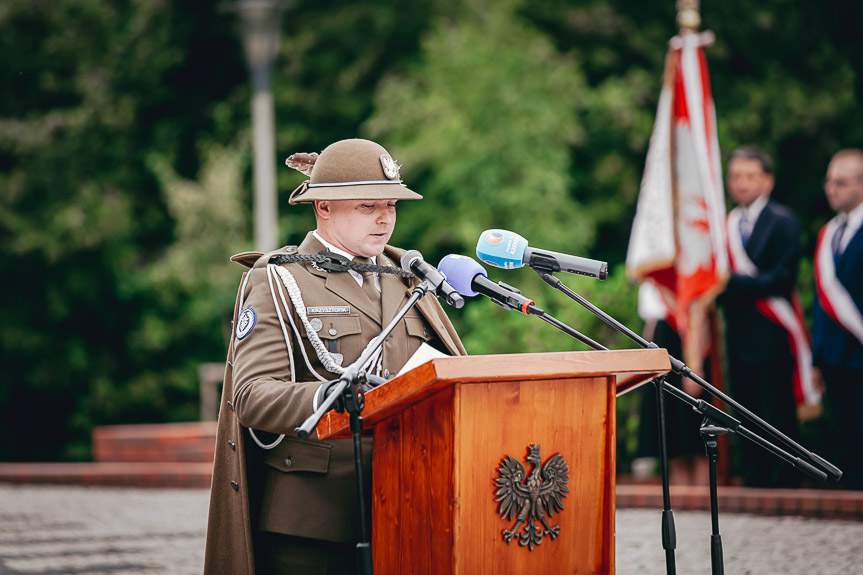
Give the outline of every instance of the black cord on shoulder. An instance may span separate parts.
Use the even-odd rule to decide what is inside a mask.
[[[288,255],[281,255],[273,256],[269,262],[278,265],[293,263],[310,263],[317,264],[317,267],[328,272],[344,272],[350,269],[361,272],[387,273],[404,277],[411,277],[414,275],[400,268],[389,266],[381,266],[370,264],[362,264],[353,262],[345,257],[326,250],[313,255],[302,254]]]

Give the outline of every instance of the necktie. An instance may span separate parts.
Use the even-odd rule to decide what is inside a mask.
[[[381,294],[380,293],[375,285],[374,273],[370,271],[359,271],[363,278],[362,288],[368,297],[370,301],[374,304],[380,305]],[[361,264],[371,265],[371,261],[370,258],[364,257],[355,257],[353,261],[356,263]]]
[[[746,246],[752,231],[752,227],[746,215],[747,214],[743,214],[739,221],[739,231],[741,240],[743,245]]]
[[[832,247],[835,260],[840,257],[843,251],[841,247],[842,240],[847,224],[847,218],[839,225],[834,234],[832,241]]]

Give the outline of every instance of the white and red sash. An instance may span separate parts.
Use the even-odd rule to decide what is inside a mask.
[[[809,335],[804,322],[802,308],[796,291],[792,296],[791,301],[777,296],[756,300],[755,307],[764,316],[781,327],[787,332],[795,362],[793,377],[793,391],[797,405],[814,405],[819,403],[821,395],[814,385],[812,375],[812,353]],[[727,217],[727,233],[730,263],[734,273],[749,276],[753,276],[759,271],[747,254],[740,239],[739,228],[740,210],[732,210]]]
[[[863,316],[850,295],[836,276],[832,246],[835,233],[840,224],[836,216],[828,222],[820,231],[816,247],[814,264],[817,296],[821,306],[829,317],[858,340],[863,346]]]

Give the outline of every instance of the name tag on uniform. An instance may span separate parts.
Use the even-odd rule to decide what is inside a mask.
[[[351,312],[350,306],[311,306],[306,308],[307,315],[349,315]]]

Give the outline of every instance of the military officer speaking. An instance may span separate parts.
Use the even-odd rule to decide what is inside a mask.
[[[287,163],[310,177],[290,195],[290,204],[313,203],[317,226],[298,247],[288,246],[270,253],[244,253],[231,259],[250,268],[242,277],[236,303],[221,400],[206,547],[205,574],[356,573],[356,545],[360,532],[352,440],[300,440],[294,432],[313,412],[327,381],[336,379],[395,316],[420,280],[403,273],[397,265],[404,251],[387,245],[396,224],[396,201],[423,198],[403,185],[397,164],[383,147],[368,140],[354,139],[335,142],[319,154],[294,154]],[[450,355],[466,354],[463,345],[436,298],[427,295],[401,320],[367,369],[385,379],[393,377],[424,342]],[[346,271],[337,271],[313,256],[337,254],[353,262]],[[371,441],[363,439],[364,485],[371,486]]]

